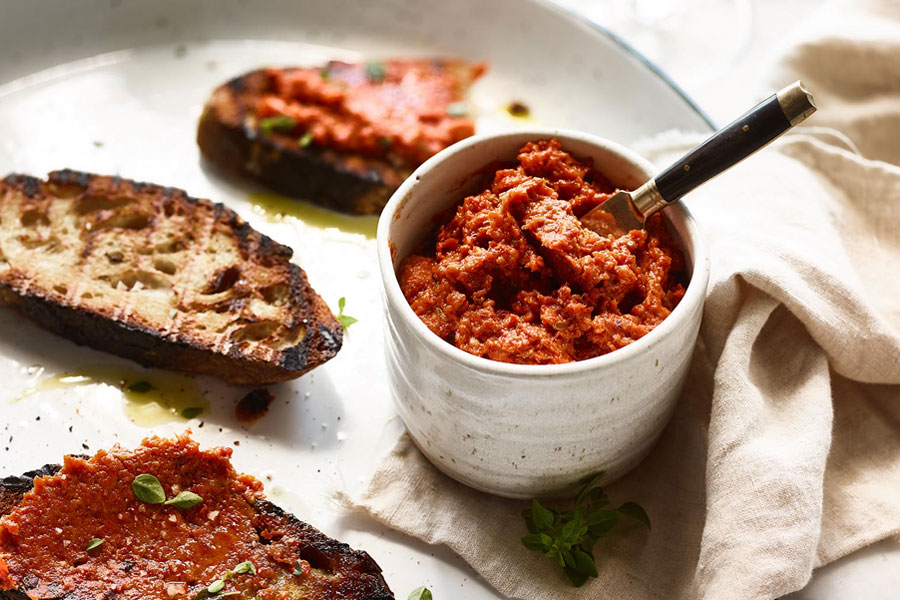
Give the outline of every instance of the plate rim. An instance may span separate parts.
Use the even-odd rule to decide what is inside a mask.
[[[624,51],[632,56],[648,70],[672,89],[685,103],[689,108],[695,112],[708,127],[708,132],[713,132],[719,129],[719,125],[699,103],[691,96],[663,69],[610,29],[591,18],[577,12],[552,0],[532,0],[532,1],[560,14],[573,21],[580,22],[610,40],[617,45]]]

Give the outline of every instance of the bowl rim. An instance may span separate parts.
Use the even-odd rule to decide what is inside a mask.
[[[651,331],[639,339],[617,350],[584,360],[555,364],[522,364],[501,362],[471,354],[442,339],[429,329],[410,306],[402,292],[394,266],[389,234],[390,226],[400,208],[414,197],[415,188],[424,175],[439,168],[451,157],[481,147],[485,159],[479,162],[485,166],[498,159],[487,150],[491,146],[488,142],[502,139],[521,138],[523,142],[556,137],[565,150],[566,140],[586,143],[630,163],[640,171],[652,174],[656,171],[650,162],[631,150],[606,138],[575,130],[555,128],[535,127],[490,134],[475,135],[454,144],[428,159],[413,172],[392,195],[382,211],[377,227],[376,244],[380,271],[386,303],[397,306],[396,314],[430,347],[448,359],[479,372],[523,378],[537,379],[595,371],[612,367],[650,350],[664,337],[684,321],[689,320],[692,310],[702,307],[706,294],[710,270],[710,261],[702,230],[688,207],[682,202],[667,208],[667,212],[679,212],[684,220],[685,231],[692,247],[691,259],[692,271],[684,297],[667,317]],[[462,177],[472,173],[458,173]]]

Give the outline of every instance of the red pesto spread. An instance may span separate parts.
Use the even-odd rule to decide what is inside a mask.
[[[605,178],[561,149],[557,140],[528,143],[519,151],[517,167],[497,171],[489,188],[462,201],[450,219],[438,227],[435,241],[426,243],[427,251],[407,257],[399,267],[401,289],[416,314],[439,337],[472,354],[503,362],[531,364],[562,363],[586,359],[614,351],[642,337],[664,320],[683,297],[683,256],[657,214],[648,219],[645,230],[634,230],[619,238],[601,236],[583,227],[578,218],[616,191]]]
[[[332,62],[323,68],[268,69],[274,92],[260,98],[257,115],[260,119],[282,115],[295,119],[296,125],[289,133],[296,135],[311,135],[310,143],[370,156],[394,158],[412,168],[448,146],[474,134],[474,123],[460,107],[469,83],[484,72],[485,65],[448,60],[394,59],[363,64]]]
[[[0,590],[25,589],[32,599],[60,597],[75,589],[86,592],[77,596],[103,598],[112,590],[121,598],[148,599],[191,598],[242,562],[251,560],[258,572],[233,575],[224,591],[243,591],[242,597],[260,597],[264,600],[280,599],[283,593],[267,587],[277,578],[294,577],[300,587],[317,588],[316,577],[323,577],[310,570],[308,562],[302,560],[303,575],[290,575],[297,564],[297,542],[288,535],[280,536],[260,522],[250,502],[262,497],[262,484],[249,476],[238,474],[229,463],[231,449],[217,448],[201,451],[196,442],[183,435],[175,440],[150,438],[134,451],[116,447],[87,459],[66,457],[62,470],[55,476],[38,478],[19,506],[0,520]],[[157,476],[169,498],[186,489],[200,495],[204,502],[187,510],[139,501],[130,487],[134,477],[144,472]],[[102,538],[103,544],[87,552],[86,547],[91,539]],[[266,546],[260,542],[260,535],[273,538]],[[330,582],[322,581],[321,588],[330,590]],[[263,529],[258,536],[255,525]]]

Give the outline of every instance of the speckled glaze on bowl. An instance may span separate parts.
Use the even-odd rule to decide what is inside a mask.
[[[555,496],[570,493],[581,479],[602,470],[608,483],[633,468],[650,449],[670,417],[682,387],[698,333],[709,272],[709,261],[700,231],[687,209],[679,204],[666,209],[667,223],[684,250],[690,276],[686,295],[670,316],[645,337],[615,352],[588,360],[558,365],[519,365],[502,363],[470,355],[439,338],[426,327],[403,298],[395,270],[435,225],[434,216],[476,190],[487,166],[496,161],[514,161],[519,148],[527,141],[555,137],[578,158],[593,158],[594,166],[616,185],[633,189],[652,175],[652,166],[645,160],[621,146],[590,134],[544,128],[487,136],[477,136],[454,145],[427,161],[397,190],[380,216],[377,238],[380,268],[384,286],[386,355],[390,385],[399,413],[417,446],[440,470],[462,483],[486,492],[507,497]]]

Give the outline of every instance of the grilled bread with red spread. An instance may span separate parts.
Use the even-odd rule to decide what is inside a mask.
[[[248,176],[279,192],[345,212],[359,214],[378,214],[391,194],[416,167],[443,148],[474,134],[474,123],[469,116],[465,100],[469,87],[485,71],[485,65],[446,59],[395,59],[359,64],[333,61],[321,68],[273,68],[257,70],[231,80],[214,91],[205,108],[198,127],[198,143],[204,156],[231,172]]]
[[[189,197],[184,191],[125,179],[68,171],[51,172],[46,182],[26,175],[10,175],[0,182],[0,304],[6,304],[48,329],[71,340],[154,367],[219,377],[234,384],[262,385],[293,379],[333,357],[342,345],[342,328],[323,300],[312,290],[302,269],[290,262],[292,251],[253,229],[235,213],[221,204]]]
[[[36,472],[0,480],[0,600],[126,600],[217,599],[227,597],[250,600],[389,600],[394,598],[371,556],[330,538],[263,499],[261,482],[233,470],[229,448],[202,449],[186,435],[173,439],[150,438],[134,451],[116,447],[91,457],[67,456],[62,466],[48,466]]]

